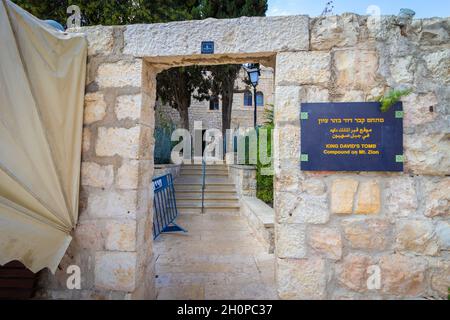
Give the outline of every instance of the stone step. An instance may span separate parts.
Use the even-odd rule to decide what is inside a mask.
[[[213,184],[215,185],[210,184],[206,185],[205,192],[225,193],[229,193],[231,192],[235,193],[235,188],[234,184],[225,185],[223,184]],[[175,189],[176,193],[181,192],[201,192],[202,187],[201,184],[175,184]]]
[[[180,175],[184,176],[188,175],[201,176],[203,172],[202,171],[201,169],[181,169],[180,174]],[[206,176],[228,176],[228,171],[226,170],[210,170],[206,169],[205,172]]]
[[[209,214],[217,216],[217,215],[226,216],[239,216],[240,214],[240,210],[239,208],[217,207],[205,207],[203,211],[203,214]],[[185,214],[201,214],[202,212],[201,207],[181,207],[183,208],[178,208],[178,213],[182,215]]]
[[[239,202],[236,198],[235,200],[205,200],[204,205],[204,207],[213,208],[238,208],[239,210]],[[201,208],[201,201],[195,200],[197,199],[188,200],[190,199],[184,199],[186,200],[178,201],[177,199],[177,207],[180,208]]]
[[[226,170],[228,170],[228,166],[226,165],[206,165],[206,169]],[[200,164],[191,164],[189,165],[182,165],[181,169],[201,169],[202,167],[202,165]]]
[[[205,192],[204,199],[208,201],[215,200],[234,201],[238,201],[239,199],[236,194],[231,192],[227,193],[223,193]],[[201,201],[202,197],[202,193],[200,192],[178,192],[176,195],[177,202],[186,200],[191,201]]]
[[[202,177],[202,173],[200,172],[180,172],[180,173],[179,177],[192,178],[200,178]],[[205,175],[206,178],[223,178],[227,179],[228,177],[228,173],[219,173],[221,172],[216,173],[211,172],[207,172]]]
[[[199,184],[201,185],[203,180],[201,176],[180,176],[173,182],[176,184]],[[212,177],[206,176],[205,183],[208,185],[233,185],[234,187],[234,183],[227,177]]]

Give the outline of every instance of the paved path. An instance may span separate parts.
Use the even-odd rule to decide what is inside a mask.
[[[252,234],[245,218],[236,213],[204,214],[186,214],[179,215],[177,223],[188,230],[188,234],[161,234],[154,243],[155,248],[158,299],[277,299],[274,275],[274,255],[268,253]]]

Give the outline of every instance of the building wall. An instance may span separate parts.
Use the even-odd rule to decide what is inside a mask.
[[[196,21],[120,27],[95,27],[85,29],[89,43],[89,53],[80,204],[80,221],[74,232],[74,239],[55,277],[47,273],[40,285],[45,297],[86,298],[151,298],[155,296],[151,228],[152,214],[153,132],[156,74],[165,68],[196,63],[208,64],[258,62],[268,66],[276,54],[275,83],[275,196],[276,276],[279,296],[283,299],[359,299],[445,297],[450,286],[449,240],[450,138],[449,126],[450,84],[450,18],[415,20],[404,36],[391,17],[372,18],[346,14],[341,16],[312,19],[304,16],[282,17],[266,17]],[[405,169],[403,173],[357,172],[301,172],[300,167],[300,129],[299,106],[301,102],[342,101],[371,101],[387,88],[411,87],[414,93],[404,99],[404,141]],[[66,290],[66,267],[70,264],[80,265],[82,274],[82,290]],[[216,41],[216,55],[198,56],[198,43],[205,39]],[[380,288],[367,287],[368,275],[378,268],[381,276]]]

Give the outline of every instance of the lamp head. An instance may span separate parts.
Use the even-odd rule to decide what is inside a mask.
[[[252,64],[248,64],[244,66],[245,69],[248,74],[249,79],[253,87],[255,87],[258,85],[260,73],[260,69],[259,69],[258,65]]]

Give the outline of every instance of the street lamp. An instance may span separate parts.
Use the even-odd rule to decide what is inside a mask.
[[[253,95],[254,99],[254,128],[256,128],[257,122],[257,93],[256,88],[258,84],[260,73],[260,69],[258,64],[250,64],[245,66],[245,69],[248,74],[249,80],[253,87],[254,91]]]

